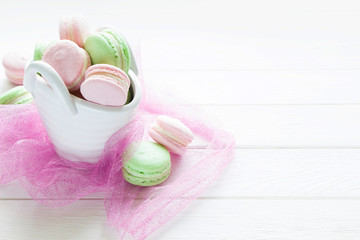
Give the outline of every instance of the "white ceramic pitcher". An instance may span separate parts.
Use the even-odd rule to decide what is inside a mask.
[[[110,137],[113,134],[128,123],[133,116],[141,99],[142,93],[137,77],[134,71],[137,72],[136,66],[129,70],[128,74],[131,81],[131,86],[133,93],[133,98],[131,102],[121,107],[114,107],[104,106],[89,102],[70,94],[61,78],[58,74],[51,66],[44,62],[40,61],[34,61],[29,63],[25,71],[24,84],[25,88],[33,95],[36,106],[50,138],[58,155],[63,158],[73,161],[80,161],[92,163],[97,162],[104,148],[106,142]],[[38,76],[39,72],[46,80]]]

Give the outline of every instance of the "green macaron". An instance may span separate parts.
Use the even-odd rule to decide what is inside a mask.
[[[128,72],[131,63],[131,59],[130,50],[128,45],[126,41],[117,31],[110,29],[106,29],[95,33],[91,35],[86,39],[84,47],[88,53],[91,59],[93,65],[96,64],[108,64],[113,65],[120,68],[126,72]]]
[[[159,184],[165,181],[168,177],[170,173],[171,165],[171,161],[170,154],[166,148],[159,144],[152,142],[144,141],[139,144],[137,149],[133,156],[125,162],[122,170],[124,179],[128,182],[134,185],[143,186],[151,186]]]
[[[55,40],[47,42],[39,42],[35,44],[33,56],[33,60],[36,61],[42,60],[43,55],[46,49],[54,43],[55,43]]]
[[[31,94],[22,86],[17,86],[0,95],[0,104],[22,104],[29,103],[33,102],[33,98]]]

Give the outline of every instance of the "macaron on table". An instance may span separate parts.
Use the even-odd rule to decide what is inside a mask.
[[[6,105],[11,104],[24,104],[33,102],[33,98],[31,94],[22,86],[18,86],[11,89],[0,95],[0,104]]]
[[[22,85],[23,83],[23,79],[25,67],[28,61],[29,60],[25,57],[17,53],[11,52],[4,56],[2,64],[5,69],[5,72],[8,79],[13,83],[17,85]]]
[[[232,157],[235,142],[230,134],[216,129],[207,124],[207,119],[194,115],[191,108],[181,111],[174,109],[174,105],[168,105],[151,90],[147,90],[145,95],[146,85],[131,48],[123,35],[114,28],[103,27],[94,32],[90,31],[84,19],[70,16],[59,19],[59,39],[39,42],[34,46],[32,59],[28,61],[16,55],[5,55],[3,61],[9,81],[19,85],[0,95],[0,113],[3,117],[0,135],[0,183],[6,183],[18,178],[23,179],[24,187],[32,198],[47,206],[60,207],[67,205],[91,193],[102,192],[107,196],[104,201],[108,215],[108,223],[116,229],[139,239],[147,237],[173,217],[197,197],[199,193],[209,185]],[[202,158],[186,155],[186,150],[191,144],[196,134],[210,145]],[[134,205],[138,195],[146,200]],[[184,203],[178,204],[179,199],[185,198]]]

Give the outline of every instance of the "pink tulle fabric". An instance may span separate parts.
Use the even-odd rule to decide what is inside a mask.
[[[199,107],[176,100],[172,100],[162,92],[152,90],[144,82],[140,72],[139,78],[142,83],[144,94],[136,115],[133,120],[122,129],[115,133],[108,141],[98,163],[94,164],[72,162],[58,157],[43,125],[34,104],[14,105],[0,105],[0,184],[5,184],[17,179],[33,199],[38,201],[44,205],[52,207],[59,207],[69,204],[94,192],[103,192],[108,224],[115,228],[119,233],[119,238],[130,236],[136,239],[144,239],[162,226],[187,206],[203,192],[208,186],[216,180],[233,157],[235,146],[235,141],[232,135],[222,130],[215,128]],[[151,139],[148,134],[148,130],[155,117],[160,114],[171,116],[179,119],[193,131],[197,139],[202,139],[195,148],[190,146],[186,154],[182,156],[172,155],[172,171],[170,177],[161,185],[150,187],[142,187],[131,185],[123,179],[121,171],[123,163],[123,152],[130,143]]]

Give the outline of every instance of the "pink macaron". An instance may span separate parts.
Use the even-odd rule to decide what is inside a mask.
[[[86,72],[85,79],[80,89],[81,93],[86,100],[103,105],[110,106],[122,106],[126,103],[129,89],[130,87],[130,80],[128,76],[124,71],[117,67],[107,64],[95,64],[88,68]]]
[[[25,57],[14,52],[10,52],[4,56],[2,62],[3,65],[5,69],[5,73],[8,79],[13,83],[18,85],[22,85],[23,83],[23,79],[26,65],[29,59]]]
[[[68,40],[60,40],[53,44],[45,51],[43,55],[42,60],[52,66],[55,70],[60,76],[69,90],[70,91],[75,91],[79,89],[81,84],[84,80],[85,73],[87,69],[91,64],[90,58],[87,52],[83,49],[73,42]]]
[[[64,16],[60,18],[59,23],[59,31],[60,39],[63,40],[70,40],[76,43],[79,47],[83,48],[86,39],[90,34],[89,28],[84,18],[78,15],[76,16]]]
[[[176,154],[181,155],[185,153],[188,145],[192,142],[194,136],[191,130],[179,120],[165,115],[159,115],[156,119],[149,131],[150,136],[157,142],[162,145],[166,148],[171,152]]]

